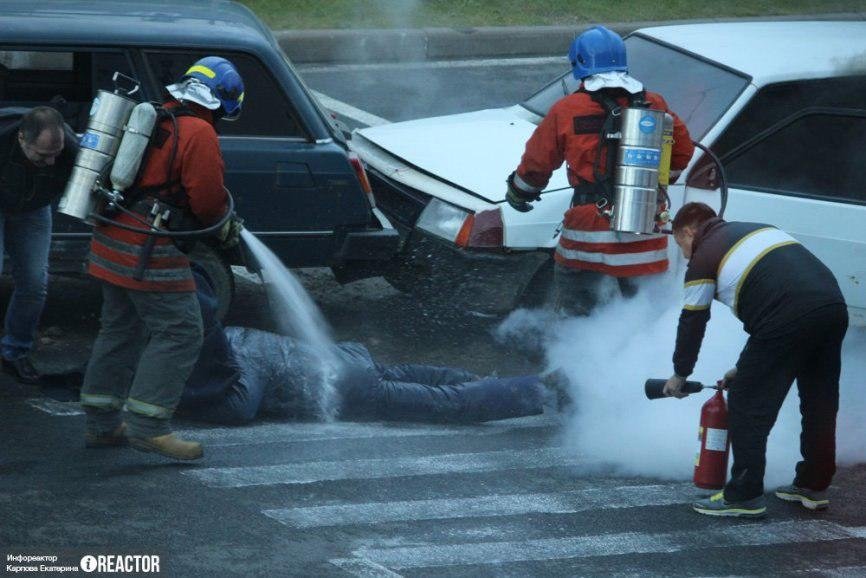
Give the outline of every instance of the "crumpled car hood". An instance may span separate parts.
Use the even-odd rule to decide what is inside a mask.
[[[492,202],[504,201],[507,176],[518,166],[527,141],[535,129],[534,124],[516,115],[513,109],[489,109],[474,112],[394,123],[365,128],[357,131],[365,138],[397,157],[431,175],[474,193]],[[565,170],[561,169],[555,172],[547,189],[567,186]]]

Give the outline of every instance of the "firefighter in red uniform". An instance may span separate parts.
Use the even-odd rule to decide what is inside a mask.
[[[204,454],[200,444],[179,439],[171,432],[170,421],[198,355],[202,340],[202,324],[188,257],[166,237],[153,237],[108,224],[94,228],[88,272],[102,282],[103,298],[101,325],[86,372],[80,400],[87,413],[86,447],[103,447],[129,444],[136,449],[185,460],[199,459]],[[127,193],[127,208],[138,215],[118,214],[116,222],[141,229],[140,220],[157,218],[170,229],[192,220],[197,228],[214,225],[227,211],[227,195],[223,185],[224,168],[214,124],[221,119],[233,120],[239,116],[244,96],[242,79],[233,65],[223,58],[210,56],[195,62],[177,83],[166,87],[170,97],[164,105],[136,182]],[[230,220],[219,235],[224,238],[237,224]],[[125,423],[121,421],[121,409],[125,404],[127,411]],[[151,210],[158,201],[158,211]]]
[[[554,104],[528,141],[520,165],[509,177],[506,199],[514,209],[525,212],[531,209],[530,201],[538,200],[552,173],[566,161],[569,182],[575,190],[571,208],[565,213],[561,237],[555,253],[555,278],[557,307],[570,313],[587,315],[598,300],[607,276],[617,279],[620,291],[629,295],[635,291],[628,278],[667,271],[667,238],[663,235],[641,235],[611,231],[609,218],[600,213],[597,202],[613,202],[613,145],[601,135],[616,132],[615,122],[622,107],[645,106],[671,114],[674,119],[674,142],[671,159],[671,173],[673,177],[688,165],[694,148],[684,123],[670,110],[661,95],[643,90],[643,84],[628,75],[625,46],[620,36],[604,27],[596,26],[584,32],[572,43],[569,53],[575,79],[582,81],[579,89]]]

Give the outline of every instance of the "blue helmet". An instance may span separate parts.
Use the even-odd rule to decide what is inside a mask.
[[[215,56],[208,56],[197,61],[185,72],[179,83],[168,87],[170,93],[177,98],[191,100],[211,110],[221,109],[220,117],[229,120],[236,120],[240,115],[244,97],[244,86],[242,78],[233,64],[224,58]],[[189,89],[183,85],[186,79],[194,79],[207,87],[210,91],[212,98],[203,98],[199,91]]]
[[[627,71],[627,62],[625,45],[621,37],[614,32],[602,26],[594,26],[577,37],[572,43],[569,50],[569,59],[573,68],[573,75],[578,80],[603,72],[614,71]]]

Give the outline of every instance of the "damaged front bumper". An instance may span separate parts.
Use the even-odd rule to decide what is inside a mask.
[[[543,251],[511,252],[506,253],[473,251],[463,249],[418,229],[408,231],[403,250],[385,275],[386,279],[399,289],[411,292],[424,300],[454,308],[483,313],[505,313],[517,307],[531,281],[542,266],[550,260],[550,254]]]

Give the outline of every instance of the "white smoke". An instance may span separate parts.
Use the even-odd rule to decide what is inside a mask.
[[[712,393],[701,392],[680,400],[672,399],[647,400],[642,386],[647,378],[668,378],[672,373],[672,358],[681,303],[681,282],[671,274],[660,278],[643,280],[637,296],[629,300],[617,299],[599,308],[589,317],[561,319],[549,311],[516,311],[497,328],[497,338],[518,342],[525,347],[542,346],[549,371],[559,367],[568,378],[575,409],[563,431],[563,445],[585,460],[588,468],[623,475],[635,475],[674,480],[690,479],[698,447],[697,432],[701,408]],[[866,365],[862,352],[866,343],[866,330],[850,329],[844,345],[840,410],[838,424],[839,464],[866,463],[866,428],[863,418],[866,413],[866,399],[860,386]],[[734,365],[748,336],[728,308],[716,302],[692,379],[711,385]],[[791,390],[768,441],[766,487],[790,483],[799,454],[800,420],[796,385]]]

